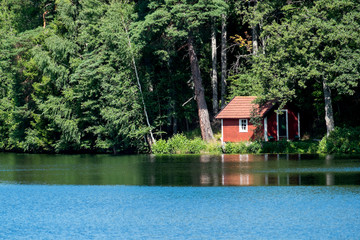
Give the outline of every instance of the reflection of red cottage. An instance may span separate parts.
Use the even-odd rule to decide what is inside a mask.
[[[298,112],[289,106],[286,106],[281,110],[282,114],[276,113],[277,104],[267,103],[259,109],[259,105],[252,102],[257,98],[254,96],[239,96],[234,98],[217,114],[216,119],[221,119],[222,142],[234,142],[254,140],[255,136],[254,135],[255,126],[250,122],[251,114],[254,108],[257,108],[262,118],[262,128],[260,133],[266,141],[273,140],[271,139],[278,140],[284,139],[289,140],[297,139],[300,135],[300,116]]]

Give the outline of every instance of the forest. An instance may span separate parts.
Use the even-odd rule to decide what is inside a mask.
[[[259,102],[274,100],[283,106],[291,101],[301,111],[302,139],[319,139],[339,128],[359,127],[360,119],[360,5],[358,0],[142,0],[136,1],[112,0],[0,0],[0,150],[26,152],[107,152],[128,153],[151,152],[150,146],[160,139],[167,139],[178,133],[200,130],[202,139],[206,142],[212,141],[220,127],[214,116],[235,96],[258,96]]]

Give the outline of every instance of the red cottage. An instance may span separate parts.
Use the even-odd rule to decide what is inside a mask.
[[[281,110],[282,114],[277,113],[276,110],[278,105],[269,102],[259,109],[259,105],[254,103],[256,96],[239,96],[233,98],[217,115],[215,118],[221,120],[222,142],[234,142],[255,140],[254,134],[255,126],[250,122],[251,114],[254,108],[258,110],[262,119],[262,126],[261,133],[266,141],[273,140],[279,140],[283,139],[290,140],[298,139],[300,135],[300,115],[295,109],[289,106],[286,106]]]

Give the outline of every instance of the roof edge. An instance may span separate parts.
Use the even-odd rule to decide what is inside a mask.
[[[261,108],[264,107],[266,108],[266,111],[261,114],[262,119],[263,118],[272,110],[278,105],[278,101],[274,100],[267,101],[263,104],[255,103],[253,102],[260,96],[235,96],[213,117],[216,119],[235,119],[232,117],[224,117],[218,118],[218,117],[227,107],[235,98],[240,97],[245,97],[254,98],[254,101],[253,99],[252,103],[257,105],[259,110],[260,110],[261,113]]]
[[[257,98],[260,96],[234,96],[220,111],[213,117],[216,119],[225,119],[223,118],[217,118],[217,117],[230,103],[237,97],[252,97]]]
[[[217,116],[225,109],[228,104],[230,104],[231,100],[232,102],[236,96],[235,96],[220,110],[214,117],[214,119],[218,119]]]

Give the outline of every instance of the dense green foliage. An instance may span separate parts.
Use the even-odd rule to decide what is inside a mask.
[[[200,138],[190,139],[181,134],[177,134],[167,140],[159,140],[153,147],[153,152],[156,154],[197,154],[201,153],[208,154],[219,154],[223,153],[228,154],[271,153],[311,153],[328,152],[326,148],[325,150],[320,146],[324,146],[322,141],[319,145],[319,141],[302,141],[290,142],[286,141],[272,142],[265,142],[257,141],[251,142],[227,143],[222,147],[219,142],[204,143]],[[346,153],[343,148],[334,147],[332,153]],[[340,141],[344,142],[349,141],[349,138],[344,138]],[[352,152],[360,153],[359,149]],[[359,145],[357,141],[357,148]]]
[[[154,132],[157,141],[152,150],[158,153],[182,153],[223,152],[218,143],[205,144],[198,138],[191,140],[175,133],[198,129],[197,105],[194,99],[194,86],[187,49],[187,39],[192,38],[198,56],[207,103],[211,103],[211,60],[210,31],[212,23],[217,30],[218,44],[220,40],[221,15],[226,14],[228,28],[228,94],[224,97],[229,100],[236,95],[257,95],[266,100],[276,99],[284,104],[291,100],[301,111],[302,134],[309,138],[322,138],[325,132],[323,82],[330,86],[336,126],[359,126],[360,116],[354,109],[360,109],[360,91],[359,87],[360,71],[360,4],[354,0],[304,0],[300,1],[270,0],[258,1],[204,0],[190,1],[156,0],[138,1],[108,0],[1,0],[0,5],[0,150],[35,152],[139,152],[150,151],[147,139],[150,130]],[[317,147],[307,143],[280,143],[257,144],[228,144],[224,152],[254,152],[268,151],[313,152]],[[347,128],[343,134],[337,130],[321,142],[320,147],[324,152],[338,152],[337,147],[343,152],[358,151],[359,134],[356,129]],[[145,107],[148,111],[150,124],[146,124]],[[142,88],[142,94],[137,83],[136,72],[139,77]],[[341,135],[351,131],[351,138]],[[253,48],[254,42],[258,42],[257,49]]]
[[[110,148],[116,151],[135,150],[144,148],[144,136],[147,131],[144,122],[138,88],[134,80],[134,73],[131,63],[132,54],[138,53],[129,51],[128,44],[128,37],[125,30],[131,23],[131,15],[134,11],[132,5],[115,2],[108,4],[103,1],[83,1],[76,3],[64,0],[58,0],[56,4],[56,17],[45,29],[39,28],[17,33],[14,37],[8,40],[7,45],[3,44],[2,48],[7,47],[8,55],[4,57],[1,67],[2,72],[6,72],[3,83],[9,82],[8,86],[4,86],[1,104],[1,148],[8,150],[41,151],[78,151],[82,150],[93,151],[105,151]]]
[[[360,127],[348,127],[346,128],[337,128],[332,132],[331,132],[329,136],[325,136],[320,142],[319,151],[325,153],[360,153]]]
[[[187,139],[183,134],[176,134],[171,138],[166,141],[165,140],[161,140],[157,141],[155,145],[153,147],[153,152],[157,154],[167,154],[172,153],[170,154],[178,153],[176,154],[195,153],[199,153],[203,150],[205,149],[205,144],[200,138],[196,138],[192,140]]]
[[[320,152],[319,147],[319,142],[317,141],[302,141],[290,142],[284,141],[280,141],[278,142],[266,142],[262,144],[262,148],[261,152],[266,153],[299,153],[303,154],[310,153],[316,153]]]
[[[152,148],[154,154],[193,154],[208,153],[217,154],[222,152],[221,144],[217,142],[205,143],[201,138],[197,137],[193,139],[189,139],[182,134],[176,134],[167,140],[160,140],[156,142]]]
[[[304,0],[291,3],[287,1],[265,1],[258,1],[251,9],[245,13],[251,25],[256,27],[260,33],[259,42],[259,53],[242,61],[246,67],[237,68],[237,72],[232,78],[231,95],[248,94],[260,95],[264,99],[275,99],[284,104],[290,101],[295,102],[301,110],[303,117],[305,114],[313,116],[305,120],[310,128],[306,130],[320,137],[324,132],[324,122],[325,106],[323,90],[324,82],[330,88],[335,122],[338,126],[344,124],[350,124],[358,125],[359,117],[349,113],[360,106],[354,103],[358,101],[359,97],[360,61],[360,36],[358,30],[360,26],[360,4],[354,0],[334,1],[323,0],[311,1]]]
[[[292,141],[265,142],[257,141],[251,142],[227,143],[223,146],[218,142],[205,143],[199,138],[190,139],[181,134],[177,134],[167,140],[159,140],[153,147],[153,152],[156,154],[185,154],[194,153],[217,154],[224,153],[228,154],[269,153],[339,153],[360,153],[360,127],[353,127],[337,128],[328,136],[326,136],[320,141],[316,140]]]

